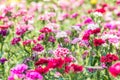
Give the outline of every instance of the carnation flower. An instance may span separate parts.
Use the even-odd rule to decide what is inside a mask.
[[[57,38],[63,38],[67,37],[67,33],[63,31],[59,31],[61,32],[57,32],[56,37]]]
[[[119,76],[120,74],[120,62],[116,62],[116,63],[109,67],[109,71],[112,76],[115,77]]]
[[[21,40],[21,38],[20,37],[16,37],[12,39],[11,44],[14,45],[20,42]]]
[[[39,80],[43,80],[43,76],[39,73],[35,71],[27,71],[26,76],[26,80],[37,80],[35,79]]]
[[[80,27],[78,26],[73,26],[71,27],[74,31],[75,30],[79,32],[81,31]]]
[[[1,58],[0,61],[0,63],[4,64],[7,60],[6,58]]]
[[[57,57],[64,57],[68,54],[70,53],[69,49],[65,48],[59,48],[61,47],[57,48],[54,52],[54,55]]]
[[[41,29],[40,32],[43,33],[49,33],[53,31],[47,27],[45,27]]]
[[[108,54],[106,55],[101,57],[100,60],[102,63],[113,63],[111,62],[116,61],[120,58],[116,55],[114,54]]]
[[[40,44],[39,43],[35,45],[32,49],[34,51],[40,52],[44,50],[44,47]]]
[[[93,40],[94,46],[99,46],[105,43],[105,41],[101,39],[95,39]]]
[[[100,27],[98,26],[100,25],[96,24],[90,23],[92,24],[88,24],[87,29],[90,30],[88,29],[93,30]]]

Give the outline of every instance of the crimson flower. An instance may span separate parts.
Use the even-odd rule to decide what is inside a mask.
[[[93,42],[95,46],[99,46],[105,43],[105,41],[101,39],[94,39]]]

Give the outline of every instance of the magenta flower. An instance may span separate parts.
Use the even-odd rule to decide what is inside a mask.
[[[21,40],[21,38],[20,37],[16,37],[12,39],[11,44],[14,45],[20,42]]]
[[[28,71],[26,74],[26,80],[43,80],[43,76],[39,73],[35,71]]]
[[[40,44],[39,43],[35,45],[32,49],[34,51],[40,52],[44,50],[44,47]]]

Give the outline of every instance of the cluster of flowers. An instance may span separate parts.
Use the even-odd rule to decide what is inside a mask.
[[[120,55],[120,47],[119,49],[120,43],[120,9],[119,11],[120,1],[116,0],[114,4],[114,2],[108,0],[112,4],[106,3],[108,1],[106,0],[103,2],[97,2],[97,0],[87,0],[89,1],[81,0],[61,0],[57,1],[53,0],[41,1],[37,3],[35,2],[27,3],[27,0],[17,0],[13,0],[13,3],[9,4],[9,0],[8,3],[4,4],[5,0],[1,1],[0,2],[0,59],[0,70],[1,68],[0,74],[2,73],[3,76],[0,75],[0,77],[4,80],[8,79],[9,80],[45,80],[50,79],[51,76],[55,78],[51,73],[59,72],[62,76],[58,76],[56,80],[62,80],[69,76],[70,80],[88,80],[90,76],[94,80],[101,79],[99,78],[106,79],[115,79],[111,76],[116,77],[120,75],[120,61],[119,63]],[[89,72],[93,72],[96,71],[96,73],[88,74]],[[88,6],[92,7],[87,9],[87,5]],[[107,73],[108,71],[112,76]],[[18,5],[17,1],[20,3]],[[112,6],[111,4],[116,5]],[[102,72],[103,74],[99,73]]]

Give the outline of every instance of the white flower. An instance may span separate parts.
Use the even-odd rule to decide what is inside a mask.
[[[71,28],[79,32],[81,31],[80,27],[78,26],[72,26]]]
[[[93,24],[88,24],[87,29],[89,29],[93,30],[100,27],[98,26],[100,25],[96,24],[91,23]]]
[[[100,37],[104,39],[115,38],[119,38],[115,35],[111,34],[105,34]]]
[[[102,13],[98,12],[94,12],[93,15],[95,16],[102,17],[104,15]]]
[[[56,37],[57,38],[62,38],[67,37],[67,33],[63,31],[59,31],[61,32],[57,32]]]

